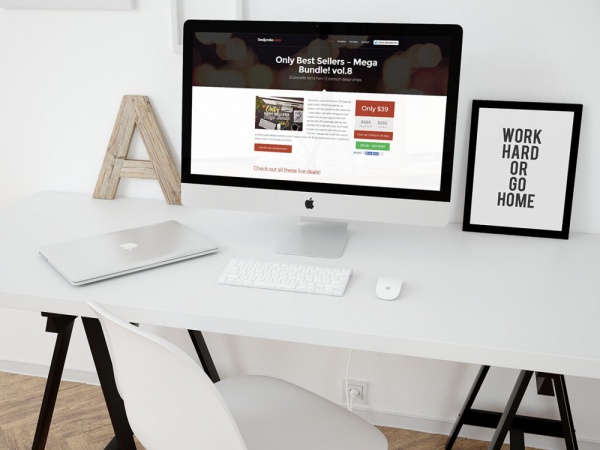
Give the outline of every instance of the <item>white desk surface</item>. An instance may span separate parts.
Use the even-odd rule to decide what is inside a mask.
[[[93,316],[85,301],[94,300],[107,305],[126,320],[164,326],[438,359],[600,378],[600,236],[572,233],[569,241],[461,232],[460,225],[453,224],[443,228],[406,227],[380,224],[350,223],[346,251],[341,259],[329,260],[279,255],[272,250],[297,222],[292,217],[168,206],[161,201],[132,199],[94,200],[87,195],[40,192],[0,212],[0,306],[81,316]],[[37,254],[40,246],[171,219],[177,220],[215,239],[221,246],[219,253],[80,287],[72,286]],[[232,257],[353,267],[354,273],[343,298],[216,285],[216,278]],[[398,276],[405,280],[399,300],[390,302],[378,300],[373,293],[378,276]]]

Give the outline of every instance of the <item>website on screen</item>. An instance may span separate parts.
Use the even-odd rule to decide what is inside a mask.
[[[427,190],[440,190],[448,75],[449,39],[363,36],[331,36],[197,33],[194,41],[191,173],[195,174]]]

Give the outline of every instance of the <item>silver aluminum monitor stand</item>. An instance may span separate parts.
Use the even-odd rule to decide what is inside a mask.
[[[301,218],[298,225],[290,236],[282,242],[276,250],[277,253],[292,255],[307,256],[329,258],[338,258],[342,256],[344,250],[347,234],[347,222],[341,222]]]

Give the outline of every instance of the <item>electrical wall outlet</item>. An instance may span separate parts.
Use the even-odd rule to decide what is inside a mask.
[[[359,395],[353,399],[352,403],[355,405],[358,404],[367,404],[368,400],[368,382],[364,381],[360,381],[349,379],[348,382],[348,392],[352,389],[356,389],[359,393]],[[347,399],[346,392],[346,381],[344,378],[342,381],[342,393],[343,395],[342,400],[345,404]]]

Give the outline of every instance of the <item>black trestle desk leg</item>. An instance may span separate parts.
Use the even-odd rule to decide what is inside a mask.
[[[500,450],[505,439],[511,427],[514,418],[522,400],[528,385],[533,375],[533,371],[522,370],[519,375],[517,381],[502,415],[500,421],[488,448],[488,450]]]
[[[88,318],[82,317],[84,327],[107,407],[111,421],[115,434],[115,438],[108,445],[106,449],[132,450],[136,449],[132,431],[127,418],[123,401],[119,395],[114,377],[113,367],[102,329],[98,319]]]
[[[205,372],[214,384],[220,380],[219,376],[204,338],[201,332],[196,330],[188,330],[191,339],[193,344],[202,366]]]
[[[57,333],[57,337],[41,407],[33,443],[32,450],[44,449],[46,444],[63,371],[72,332],[74,321],[77,316],[73,316],[45,313],[41,315],[47,318],[46,332]]]
[[[525,448],[524,432],[522,428],[515,427],[511,427],[510,432],[510,450],[524,450]]]
[[[450,450],[458,437],[461,429],[464,424],[468,413],[472,408],[474,402],[478,394],[488,372],[491,366],[481,366],[473,385],[453,427],[451,434],[446,442],[445,449]]]
[[[553,375],[554,386],[563,429],[565,442],[567,450],[578,450],[573,419],[571,412],[564,376],[556,374],[557,375]]]
[[[116,437],[113,437],[113,438],[109,443],[104,449],[105,450],[119,450],[119,445]]]

